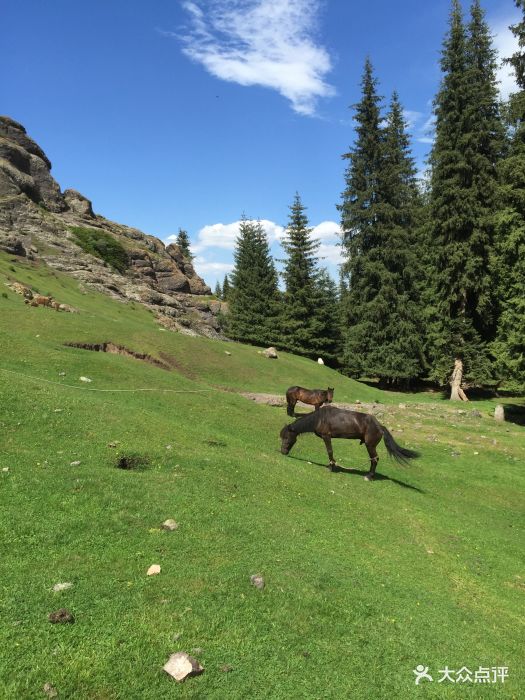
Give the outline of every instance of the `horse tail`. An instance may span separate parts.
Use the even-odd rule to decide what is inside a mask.
[[[397,444],[393,437],[387,428],[381,424],[380,425],[388,455],[400,463],[407,464],[409,459],[416,458],[420,456],[418,452],[410,449],[404,448]]]

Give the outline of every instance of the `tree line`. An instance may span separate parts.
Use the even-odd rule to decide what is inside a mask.
[[[283,239],[283,291],[279,288],[276,268],[262,224],[243,217],[236,245],[233,272],[215,292],[230,302],[225,331],[231,338],[260,345],[270,344],[309,357],[319,356],[351,376],[376,376],[383,385],[401,386],[425,377],[452,388],[451,398],[465,398],[464,388],[504,384],[517,390],[525,387],[525,1],[514,0],[524,17],[510,29],[518,39],[519,51],[504,60],[513,71],[519,88],[504,104],[499,97],[496,75],[497,56],[479,0],[473,1],[466,19],[458,0],[452,0],[448,30],[442,46],[440,87],[434,101],[435,133],[425,180],[418,179],[402,103],[395,91],[385,109],[371,61],[366,59],[361,85],[361,100],[354,106],[355,140],[343,158],[347,163],[340,202],[342,261],[338,286],[322,267],[301,198],[296,194]]]

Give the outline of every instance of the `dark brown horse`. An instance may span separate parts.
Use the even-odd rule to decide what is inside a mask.
[[[331,403],[333,399],[334,389],[329,387],[325,390],[316,389],[312,390],[297,386],[292,386],[286,391],[287,407],[287,414],[290,416],[294,416],[294,410],[297,400],[307,404],[314,405],[316,411],[325,403]]]
[[[380,424],[374,416],[367,414],[325,406],[318,411],[312,412],[300,418],[293,423],[285,426],[281,431],[281,452],[287,456],[297,439],[298,435],[309,432],[313,432],[324,440],[330,461],[329,466],[333,472],[336,466],[330,439],[334,438],[360,439],[360,444],[365,444],[371,461],[370,471],[364,478],[369,481],[373,479],[378,461],[376,447],[383,438],[389,456],[402,463],[419,456],[417,452],[402,447],[398,445],[386,427]]]

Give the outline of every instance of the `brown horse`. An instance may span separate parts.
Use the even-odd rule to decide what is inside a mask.
[[[324,440],[329,458],[329,467],[334,472],[336,465],[333,455],[331,438],[360,439],[360,444],[365,444],[371,461],[370,472],[364,477],[368,482],[374,478],[376,467],[379,460],[376,449],[377,444],[383,439],[389,456],[402,463],[406,463],[410,459],[418,457],[418,453],[398,445],[386,427],[380,424],[374,416],[353,411],[339,409],[332,406],[325,406],[300,418],[291,424],[284,426],[280,433],[282,454],[287,455],[295,443],[299,434],[313,432]]]
[[[334,389],[329,387],[325,390],[316,389],[312,390],[307,389],[297,386],[292,386],[286,391],[287,407],[287,415],[294,417],[294,410],[297,400],[307,404],[314,405],[316,411],[325,403],[331,403],[333,399]]]

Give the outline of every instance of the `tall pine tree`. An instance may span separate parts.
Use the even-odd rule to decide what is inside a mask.
[[[501,308],[496,339],[493,345],[498,376],[506,385],[518,390],[525,389],[525,159],[525,0],[516,0],[516,4],[523,14],[521,21],[510,28],[518,40],[518,51],[505,61],[513,68],[519,90],[511,96],[506,109],[509,146],[506,156],[500,163],[500,207],[496,215],[496,239],[495,270],[501,302]]]
[[[406,383],[422,374],[424,364],[421,315],[419,310],[418,283],[419,266],[418,215],[420,201],[402,107],[395,92],[383,129],[371,65],[367,60],[363,82],[362,101],[356,106],[357,136],[353,151],[345,156],[351,161],[346,173],[347,185],[340,208],[342,213],[343,244],[346,255],[345,272],[348,279],[348,290],[344,303],[347,326],[345,344],[345,364],[349,373],[376,376],[384,383]]]
[[[318,269],[317,253],[320,243],[311,238],[311,229],[300,197],[297,193],[290,209],[289,221],[282,242],[287,257],[284,261],[283,275],[285,287],[281,319],[281,346],[294,353],[313,357],[318,351],[317,337],[320,332],[316,318],[316,303],[318,291],[316,284]]]
[[[277,274],[269,250],[268,240],[260,222],[249,221],[244,215],[241,220],[234,256],[235,266],[232,275],[232,287],[228,293],[229,313],[226,319],[225,333],[232,339],[257,345],[275,344],[278,324],[278,301]]]
[[[340,206],[343,253],[346,259],[341,271],[348,290],[344,297],[343,315],[344,319],[344,370],[355,377],[365,372],[369,325],[366,315],[366,305],[369,298],[369,286],[376,276],[373,263],[369,258],[370,251],[377,248],[380,242],[377,223],[379,219],[380,197],[378,177],[381,165],[382,147],[380,104],[381,100],[376,91],[377,81],[374,77],[371,62],[367,58],[362,79],[362,99],[355,105],[356,139],[353,150],[343,155],[349,163],[345,173],[346,187],[342,194],[342,202]]]
[[[495,72],[495,59],[487,26],[477,0],[472,4],[469,30],[467,34],[458,0],[453,0],[449,32],[445,40],[441,61],[443,76],[441,86],[435,101],[436,137],[431,155],[432,183],[430,208],[432,241],[437,250],[436,294],[439,320],[434,339],[433,377],[441,382],[450,381],[452,399],[466,398],[461,385],[465,378],[474,383],[484,383],[491,379],[491,366],[487,343],[494,331],[495,316],[489,266],[493,243],[493,209],[495,205],[497,159],[501,149],[501,136],[499,129]]]

